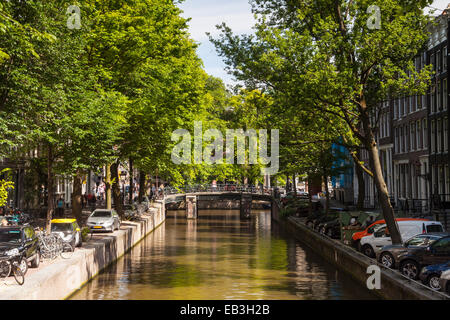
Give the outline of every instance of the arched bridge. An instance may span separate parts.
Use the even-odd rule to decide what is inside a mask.
[[[250,218],[250,212],[252,208],[268,209],[272,209],[274,206],[278,208],[275,198],[274,189],[250,186],[228,185],[218,185],[206,186],[198,185],[196,186],[187,186],[183,188],[165,190],[165,198],[166,209],[179,210],[185,210],[187,218],[196,218],[198,215],[198,210],[205,209],[236,209],[240,210],[241,218]]]

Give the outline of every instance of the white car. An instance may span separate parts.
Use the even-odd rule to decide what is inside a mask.
[[[87,226],[93,231],[106,231],[113,232],[115,230],[120,228],[120,219],[117,213],[114,209],[95,209],[92,213],[87,220]]]
[[[372,258],[376,257],[376,253],[384,247],[392,244],[391,238],[387,231],[387,224],[381,224],[375,229],[373,234],[364,237],[360,239],[361,250],[364,254]],[[403,242],[418,234],[434,232],[444,232],[442,224],[437,221],[417,221],[410,220],[406,221],[397,221],[402,241]]]

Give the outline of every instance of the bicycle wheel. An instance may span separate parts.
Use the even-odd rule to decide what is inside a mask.
[[[13,267],[13,271],[14,277],[16,281],[19,285],[23,285],[25,278],[23,273],[18,266],[14,265]]]
[[[60,254],[62,258],[67,259],[71,258],[73,254],[74,250],[71,244],[69,243],[63,243],[62,245],[62,249]]]

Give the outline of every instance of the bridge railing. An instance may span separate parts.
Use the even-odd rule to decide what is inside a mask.
[[[260,186],[246,185],[227,184],[207,185],[202,185],[191,185],[179,187],[166,187],[164,190],[165,195],[186,193],[211,192],[211,193],[218,192],[233,192],[240,193],[244,192],[247,193],[260,194],[273,195],[274,189]]]

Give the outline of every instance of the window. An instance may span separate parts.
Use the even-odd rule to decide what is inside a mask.
[[[431,122],[431,153],[435,153],[436,151],[435,146],[436,148],[435,143],[435,122],[433,119]]]
[[[448,152],[448,119],[446,116],[443,121],[443,136],[444,152]],[[449,189],[448,191],[450,191]]]
[[[427,149],[428,147],[428,143],[427,126],[427,119],[423,119],[422,122],[422,128],[423,134],[422,145],[423,149]]]
[[[436,66],[435,58],[435,54],[433,54],[435,53],[431,54],[430,60],[430,64],[432,64],[432,70],[435,71],[436,71],[435,65]]]
[[[444,79],[442,82],[442,106],[444,110],[447,110],[447,103],[448,99],[447,90],[447,79]]]
[[[441,51],[437,51],[436,56],[436,69],[437,73],[441,72]]]
[[[421,122],[419,119],[416,124],[416,141],[417,149],[422,149],[422,141],[421,126]]]
[[[410,124],[410,132],[411,130],[410,137],[410,149],[412,150],[416,150],[416,135],[415,122],[414,122]]]
[[[395,153],[398,153],[399,152],[398,143],[398,128],[395,128],[394,131],[394,136],[395,140],[394,149]]]
[[[441,82],[439,81],[437,82],[436,91],[436,98],[437,110],[440,111],[442,110],[441,101]]]
[[[441,119],[438,119],[437,122],[437,148],[436,146],[437,153],[441,153],[442,151],[442,143],[441,145],[442,139],[442,124]]]
[[[398,110],[397,109],[397,99],[394,99],[393,104],[393,119],[397,119],[397,114]]]
[[[403,131],[403,127],[400,127],[399,130],[399,151],[400,153],[404,152],[404,146]]]
[[[408,134],[409,136],[408,129],[408,125],[405,125],[404,130],[404,140],[405,152],[408,152],[409,148],[409,143]]]
[[[437,241],[432,245],[432,246],[434,250],[435,248],[436,252],[444,253],[449,253],[450,251],[450,237],[446,238],[444,238]]]
[[[445,46],[443,50],[443,71],[444,73],[447,69],[447,46]]]
[[[433,165],[431,167],[432,172],[431,170],[432,182],[432,189],[434,194],[437,194],[437,188],[436,177],[436,173],[435,171],[436,167],[437,166]]]
[[[436,111],[436,85],[433,85],[431,88],[431,113],[435,113]]]
[[[445,182],[446,184],[445,189],[446,199],[444,200],[448,201],[449,200],[450,182],[450,175],[449,166],[447,165],[445,165]]]

